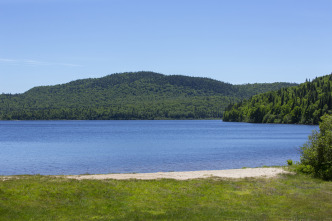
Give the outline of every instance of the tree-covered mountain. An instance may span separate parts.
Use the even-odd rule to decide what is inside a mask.
[[[207,78],[181,76],[179,75],[168,76],[161,74],[149,72],[112,74],[101,78],[77,80],[62,85],[35,87],[22,94],[4,94],[0,95],[0,120],[10,120],[59,119],[194,119],[221,118],[223,110],[231,103],[237,102],[244,98],[247,98],[255,94],[294,85],[287,83],[257,84],[234,85]]]
[[[268,92],[254,96],[247,100],[244,100],[234,105],[230,105],[226,110],[223,116],[223,121],[239,121],[259,123],[288,123],[311,124],[318,124],[320,117],[327,113],[332,114],[332,74],[317,78],[312,81],[307,81],[304,83],[297,86],[286,88],[282,88],[276,91]]]

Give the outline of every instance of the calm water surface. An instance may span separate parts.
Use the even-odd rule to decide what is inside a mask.
[[[0,121],[0,175],[35,174],[56,175],[54,174],[115,173],[173,171],[208,170],[279,165],[285,165],[287,159],[299,160],[298,147],[305,143],[312,130],[318,129],[318,126],[233,123],[223,122],[219,120],[202,120],[200,121]]]

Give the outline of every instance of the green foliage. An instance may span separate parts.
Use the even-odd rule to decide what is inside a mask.
[[[85,119],[94,120],[125,119],[198,119],[221,118],[224,108],[230,104],[236,102],[260,92],[292,85],[287,83],[234,85],[206,78],[180,76],[178,75],[168,76],[151,72],[138,72],[134,73],[113,74],[102,78],[79,80],[60,85],[36,87],[22,94],[6,94],[0,95],[0,120],[36,120],[40,119],[49,120],[65,119],[70,120],[81,120]]]
[[[287,159],[287,163],[290,167],[291,166],[293,165],[293,162],[290,158],[288,161]]]
[[[332,74],[318,78],[317,78],[311,82],[309,81],[297,86],[280,89],[253,96],[247,100],[244,100],[234,105],[228,106],[223,116],[223,121],[240,121],[256,123],[287,123],[310,124],[318,124],[320,117],[327,113],[332,113]]]
[[[301,147],[301,160],[299,170],[306,173],[310,173],[325,180],[332,180],[332,115],[325,115],[322,117],[322,121],[319,126],[320,130],[319,132],[315,131],[313,133],[309,138],[309,141]]]

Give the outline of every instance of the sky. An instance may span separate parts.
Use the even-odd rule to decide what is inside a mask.
[[[326,0],[209,0],[0,0],[0,93],[22,93],[35,86],[59,84],[78,79],[101,77],[115,73],[142,71],[152,71],[168,75],[180,75],[206,77],[234,84],[274,82],[299,82],[332,73],[332,0]]]

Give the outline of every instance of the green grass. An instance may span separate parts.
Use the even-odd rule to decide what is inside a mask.
[[[225,220],[229,219],[264,220],[332,220],[332,183],[316,179],[300,174],[294,175],[285,175],[270,179],[241,179],[237,180],[221,179],[200,179],[185,181],[168,180],[168,179],[144,181],[140,180],[126,180],[122,181],[110,180],[74,180],[44,176],[19,176],[19,178],[0,181],[0,220]]]

